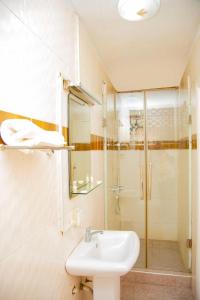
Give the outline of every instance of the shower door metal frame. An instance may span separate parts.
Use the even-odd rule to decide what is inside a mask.
[[[147,102],[146,91],[143,91],[144,112],[144,195],[145,209],[144,207],[145,213],[145,268],[148,268],[148,188],[147,190],[148,182],[148,149],[147,130]]]
[[[143,97],[144,125],[144,138],[143,142],[144,148],[143,152],[144,151],[143,155],[144,159],[143,174],[143,186],[142,190],[143,190],[144,210],[144,223],[145,221],[144,228],[144,233],[145,239],[144,237],[145,245],[145,259],[144,268],[148,268],[148,199],[148,180],[149,182],[148,173],[148,148],[147,121],[147,101],[146,92],[148,92],[144,90],[142,91],[137,91],[143,93]],[[121,143],[118,143],[118,152],[122,151],[121,150]],[[120,184],[119,173],[118,175],[118,180],[117,184],[120,188]]]
[[[148,227],[149,220],[149,216],[148,212],[149,208],[150,193],[148,192],[148,188],[149,180],[150,180],[148,172],[149,166],[148,161],[149,163],[149,150],[148,131],[148,127],[147,125],[148,117],[147,118],[148,109],[147,105],[148,101],[147,96],[148,98],[148,92],[171,89],[178,89],[178,87],[173,87],[155,89],[151,89],[141,90],[122,92],[119,92],[119,94],[132,93],[140,92],[143,93],[143,105],[144,115],[143,113],[144,119],[144,139],[143,143],[144,147],[144,151],[143,155],[144,157],[143,182],[144,186],[143,190],[144,210],[144,230],[145,252],[145,259],[144,268],[148,268],[148,256],[149,236],[149,225]],[[118,149],[119,153],[121,150],[121,146],[119,142],[118,144]],[[191,91],[191,90],[187,91],[190,95]],[[190,84],[188,84],[190,88],[191,88]],[[190,230],[190,234],[191,232],[191,227]]]
[[[144,237],[145,245],[145,259],[144,268],[148,268],[148,199],[149,196],[148,189],[149,180],[148,175],[148,143],[147,124],[147,94],[146,96],[147,91],[143,90],[144,91],[137,91],[142,93],[143,94],[143,98],[144,124],[144,141],[143,139],[144,150],[143,157],[144,157],[143,176],[143,186],[142,190],[143,190],[144,210],[144,223],[145,221],[144,228],[144,233],[145,239]],[[122,144],[118,143],[118,151],[122,150],[121,149],[121,145]],[[116,184],[120,185],[119,179],[118,177],[118,183]]]

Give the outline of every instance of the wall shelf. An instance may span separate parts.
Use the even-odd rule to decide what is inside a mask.
[[[71,151],[75,149],[75,146],[13,146],[2,144],[0,144],[0,150],[45,150],[49,151],[66,150]]]
[[[84,185],[81,187],[77,188],[77,190],[72,189],[71,192],[72,195],[86,195],[92,191],[99,186],[103,184],[103,182],[102,181],[98,181],[95,183],[88,183]]]

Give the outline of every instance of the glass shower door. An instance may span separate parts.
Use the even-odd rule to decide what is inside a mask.
[[[118,185],[120,188],[118,196],[116,199],[116,207],[118,207],[118,213],[120,217],[120,230],[135,230],[139,236],[141,243],[141,247],[140,256],[135,266],[136,267],[146,267],[146,219],[145,188],[145,169],[144,142],[145,126],[144,103],[144,92],[137,92],[135,93],[118,94],[117,105],[118,127],[118,153],[119,157],[118,159],[119,163],[118,174]],[[117,204],[119,200],[119,205]]]
[[[146,104],[147,149],[147,215],[148,257],[147,262],[148,268],[184,272],[186,270],[181,253],[181,234],[182,229],[181,220],[181,215],[184,207],[183,198],[178,197],[178,192],[180,183],[179,181],[180,175],[178,174],[179,170],[179,157],[181,149],[179,149],[177,120],[178,98],[178,89],[168,89],[164,90],[158,90],[145,92]],[[188,188],[186,184],[182,189]],[[187,159],[183,162],[187,164]]]
[[[118,129],[108,149],[108,192],[107,211],[108,229],[121,230],[133,230],[138,234],[141,242],[140,256],[135,266],[138,267],[181,272],[187,272],[191,266],[191,249],[187,248],[187,239],[190,243],[191,236],[190,232],[191,226],[191,171],[192,155],[194,160],[195,153],[192,154],[192,141],[191,124],[189,129],[188,120],[190,109],[188,91],[180,96],[177,88],[127,93],[119,93],[116,100],[115,109],[115,120]]]
[[[105,206],[105,227],[111,230],[120,230],[120,216],[118,212],[119,208],[119,203],[117,198],[116,200],[116,193],[114,190],[118,184],[118,158],[119,156],[117,144],[118,132],[116,116],[116,99],[114,95],[112,97],[108,97],[106,103],[105,111],[105,115],[107,126],[104,127],[105,133],[105,142],[106,150],[104,154],[105,162],[106,166],[105,168],[106,172],[105,176],[106,186],[105,184],[106,192],[105,199],[106,197]]]

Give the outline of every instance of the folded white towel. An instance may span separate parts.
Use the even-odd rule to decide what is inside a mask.
[[[43,129],[39,127],[29,120],[23,119],[8,119],[4,121],[3,121],[0,129],[1,137],[5,144],[12,146],[63,146],[64,144],[64,139],[63,135],[55,131],[48,131]]]

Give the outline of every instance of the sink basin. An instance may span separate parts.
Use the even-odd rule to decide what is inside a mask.
[[[66,268],[69,273],[73,275],[84,276],[111,276],[116,275],[121,276],[127,273],[132,267],[135,263],[138,257],[139,253],[139,239],[135,232],[129,231],[104,231],[103,234],[99,234],[95,236],[93,236],[91,242],[80,241],[80,243],[68,259],[66,264]]]
[[[81,241],[67,260],[66,265],[66,271],[72,275],[83,276],[93,276],[94,299],[115,300],[120,299],[120,277],[130,271],[139,256],[140,244],[139,239],[136,233],[132,231],[105,231],[101,234],[93,236],[90,242]]]

